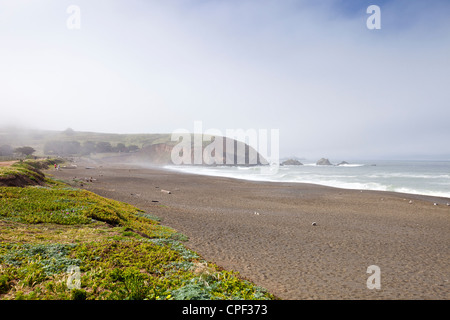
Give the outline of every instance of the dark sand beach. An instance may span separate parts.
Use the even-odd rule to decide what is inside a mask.
[[[450,299],[450,206],[446,205],[449,199],[376,191],[347,190],[306,184],[255,182],[224,178],[177,173],[156,168],[148,169],[130,165],[77,162],[79,168],[48,172],[56,177],[68,181],[92,177],[94,182],[84,183],[84,188],[100,195],[130,203],[162,219],[162,224],[172,227],[190,238],[185,244],[205,258],[227,269],[238,271],[242,276],[267,289],[282,299]],[[367,267],[377,265],[381,271],[381,289],[367,289],[368,276]],[[160,192],[164,189],[172,193]]]

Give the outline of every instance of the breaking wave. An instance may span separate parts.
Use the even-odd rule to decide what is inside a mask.
[[[222,166],[212,167],[190,166],[167,166],[166,168],[182,172],[196,174],[225,177],[256,181],[286,182],[315,184],[346,189],[369,190],[390,191],[414,194],[436,196],[450,198],[450,163],[446,162],[438,166],[434,162],[416,164],[412,166],[409,162],[401,163],[397,162],[393,164],[385,163],[379,166],[374,166],[366,164],[348,164],[337,166],[322,166],[311,163],[300,166],[281,166],[271,171],[266,167],[255,166],[251,167],[242,167]]]

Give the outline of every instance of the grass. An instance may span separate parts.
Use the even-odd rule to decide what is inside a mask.
[[[37,182],[37,183],[44,180],[44,176],[43,174],[38,172],[35,168],[31,166],[27,163],[21,162],[17,162],[19,163],[14,163],[13,165],[6,167],[0,167],[0,175],[4,178],[17,178],[20,176],[30,179],[33,181]]]
[[[121,202],[101,197],[91,192],[70,187],[62,187],[60,182],[59,186],[47,187],[38,186],[23,188],[12,188],[6,187],[0,188],[0,217],[3,217],[10,221],[14,221],[31,224],[48,223],[53,223],[63,225],[72,225],[87,224],[93,221],[100,221],[112,226],[123,226],[132,229],[137,232],[148,238],[169,236],[174,232],[168,228],[158,225],[157,221],[149,219],[140,214],[142,211],[128,204]]]
[[[56,184],[56,183],[44,175],[39,169],[45,169],[52,165],[64,162],[60,159],[42,159],[40,160],[30,160],[20,161],[13,164],[9,166],[0,167],[0,187],[5,181],[9,181],[9,183],[16,186],[33,185],[39,185],[48,184],[52,185]]]
[[[44,177],[45,185],[21,187],[0,187],[0,299],[63,300],[79,300],[206,299],[273,299],[274,295],[242,278],[236,272],[224,270],[212,263],[205,261],[196,253],[186,248],[180,240],[186,239],[173,229],[160,225],[153,215],[128,204],[105,198],[84,190],[76,189]],[[31,176],[40,172],[36,163],[24,163],[0,171],[0,176],[14,172]],[[79,279],[79,285],[73,286],[74,274],[69,270],[76,270],[74,279]]]

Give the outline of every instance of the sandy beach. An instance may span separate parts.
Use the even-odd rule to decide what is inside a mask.
[[[450,206],[445,205],[450,199],[376,191],[348,190],[305,184],[258,182],[178,173],[161,169],[102,163],[78,163],[77,169],[48,170],[54,177],[68,181],[93,177],[93,181],[84,183],[83,188],[103,196],[130,203],[162,219],[162,224],[173,228],[189,237],[186,246],[198,252],[204,259],[214,262],[224,268],[238,271],[242,276],[267,289],[281,299],[450,299]],[[366,269],[373,264],[380,268],[381,289],[367,289],[367,280],[370,275]],[[160,190],[169,190],[170,194]]]

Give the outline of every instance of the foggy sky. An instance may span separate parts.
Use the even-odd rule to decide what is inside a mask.
[[[90,0],[52,1],[0,0],[0,125],[11,125],[63,131],[69,127],[79,131],[130,133],[169,133],[180,128],[194,130],[194,121],[202,121],[204,130],[214,128],[225,133],[226,129],[280,129],[280,156],[327,157],[335,159],[430,158],[443,155],[450,159],[450,1],[398,1],[232,0],[215,1],[209,0],[136,1]],[[366,8],[373,3],[381,7],[381,30],[368,30]],[[66,23],[70,15],[66,10],[71,4],[80,7],[80,29],[69,30]]]

